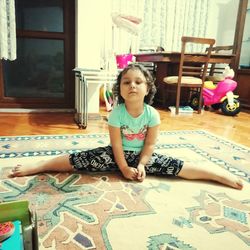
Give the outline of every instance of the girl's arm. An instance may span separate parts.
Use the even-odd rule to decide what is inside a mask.
[[[139,164],[146,165],[150,159],[154,150],[155,145],[157,140],[157,138],[159,131],[159,125],[157,125],[153,127],[149,127],[147,130],[146,138],[145,139],[144,146],[141,152],[140,156],[140,160]]]
[[[153,153],[159,131],[159,125],[156,125],[156,126],[148,128],[143,148],[140,155],[140,160],[138,166],[138,177],[137,177],[139,181],[143,181],[144,180],[146,175],[145,170],[145,165],[147,164],[151,157]]]
[[[137,169],[128,166],[128,165],[125,158],[123,149],[122,144],[122,140],[121,135],[120,128],[111,126],[109,124],[109,132],[110,140],[114,156],[116,162],[124,177],[128,179],[133,180],[137,179],[137,173],[138,173]]]

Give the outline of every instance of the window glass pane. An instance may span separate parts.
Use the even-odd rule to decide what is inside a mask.
[[[42,31],[55,32],[63,32],[63,5],[62,0],[16,0],[16,21],[17,29],[26,30]]]
[[[5,89],[5,96],[10,97],[33,97],[37,98],[50,97],[64,97],[64,45],[62,40],[40,39],[17,38],[17,60],[13,61],[7,61],[3,60]]]

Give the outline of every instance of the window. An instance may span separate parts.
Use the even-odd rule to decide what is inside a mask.
[[[16,17],[17,39],[17,59],[14,61],[2,61],[2,65],[3,77],[0,81],[1,95],[0,103],[6,103],[4,106],[8,107],[8,103],[12,103],[11,106],[15,106],[30,107],[40,107],[44,108],[53,107],[74,107],[74,75],[72,71],[74,67],[74,1],[58,0],[16,0]]]

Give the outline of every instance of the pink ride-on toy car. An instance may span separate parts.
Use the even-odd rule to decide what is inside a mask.
[[[237,86],[237,82],[231,79],[234,77],[234,71],[228,67],[226,67],[224,73],[225,79],[215,84],[211,81],[209,81],[205,82],[202,94],[203,98],[203,104],[206,106],[210,106],[214,109],[216,110],[221,109],[222,113],[226,115],[233,116],[239,113],[240,111],[240,103],[238,99],[239,96],[233,94],[233,92]],[[199,97],[198,93],[191,95],[191,97],[190,106],[195,110],[199,109],[198,108],[198,103]]]

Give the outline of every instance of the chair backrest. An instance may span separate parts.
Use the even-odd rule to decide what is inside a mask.
[[[208,65],[215,40],[210,38],[189,37],[183,36],[181,40],[182,42],[181,56],[178,76],[179,80],[183,76],[193,76],[198,77],[202,79],[202,83],[204,83],[206,75]],[[187,45],[191,45],[196,48],[197,47],[199,51],[197,51],[187,52]],[[209,46],[206,51],[204,48],[208,46]]]
[[[229,50],[229,52],[231,51],[232,53],[234,46],[232,45],[227,45],[225,46],[214,46],[212,49],[212,54],[213,52],[217,53],[221,52],[226,53],[228,53]],[[208,49],[207,47],[206,51]]]
[[[222,75],[225,68],[226,64],[209,64],[208,69],[208,74],[209,76],[218,75]],[[232,54],[234,46],[232,45],[228,45],[224,46],[216,46],[212,48],[212,53],[230,54]],[[207,47],[206,51],[208,49]]]

